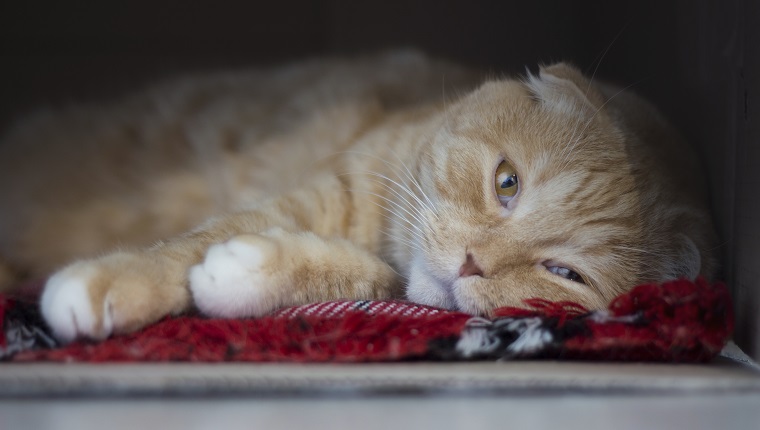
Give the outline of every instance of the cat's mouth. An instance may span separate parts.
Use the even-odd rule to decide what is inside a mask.
[[[406,292],[408,300],[435,307],[464,312],[476,315],[483,314],[483,310],[467,299],[469,295],[461,293],[472,288],[472,284],[484,281],[479,277],[451,277],[447,279],[436,275],[426,263],[416,260],[412,265]]]
[[[436,276],[424,259],[418,256],[411,263],[406,290],[406,295],[409,300],[418,303],[440,308],[455,310],[458,308],[456,299],[453,291],[454,287],[454,283],[450,281],[445,281]]]

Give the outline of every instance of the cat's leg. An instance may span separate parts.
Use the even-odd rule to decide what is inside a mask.
[[[206,250],[209,246],[250,230],[246,228],[250,223],[261,224],[262,229],[268,227],[265,218],[256,213],[239,213],[217,219],[194,232],[156,245],[147,249],[128,251],[117,251],[99,258],[77,261],[53,275],[47,282],[41,298],[41,309],[43,316],[57,338],[63,341],[69,341],[79,337],[102,339],[113,333],[123,333],[136,330],[156,321],[168,314],[177,314],[189,309],[193,302],[187,287],[187,271],[193,265],[201,261]]]
[[[42,314],[58,338],[67,342],[77,337],[104,338],[111,334],[134,331],[167,315],[180,313],[192,307],[192,298],[188,286],[188,272],[191,267],[200,263],[211,245],[221,243],[241,234],[264,232],[277,226],[289,231],[313,231],[325,237],[344,236],[353,202],[346,186],[337,176],[315,179],[311,188],[298,190],[263,204],[256,210],[228,215],[212,220],[193,232],[143,250],[117,252],[95,259],[76,262],[57,273],[47,282],[41,301]]]
[[[291,233],[278,228],[264,233],[237,236],[224,243],[211,246],[203,262],[191,269],[189,276],[190,286],[195,304],[203,313],[211,316],[227,318],[261,316],[281,307],[338,299],[378,299],[402,296],[402,289],[396,272],[386,263],[373,254],[343,239],[326,239],[309,232]]]

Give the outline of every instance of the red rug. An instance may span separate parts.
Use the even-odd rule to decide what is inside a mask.
[[[614,300],[607,310],[589,312],[577,304],[550,302],[538,299],[528,300],[525,308],[499,308],[493,320],[399,301],[336,301],[283,309],[267,317],[255,319],[221,320],[192,315],[169,318],[133,334],[116,336],[101,342],[78,342],[63,346],[57,344],[40,318],[35,302],[23,299],[0,296],[0,358],[7,361],[114,362],[153,361],[234,362],[358,362],[412,360],[463,360],[554,359],[632,361],[705,362],[718,354],[730,337],[733,329],[732,306],[727,288],[722,283],[710,284],[701,279],[694,282],[681,280],[655,285],[641,285]]]

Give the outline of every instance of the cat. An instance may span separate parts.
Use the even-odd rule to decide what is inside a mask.
[[[14,272],[38,277],[52,272],[41,298],[41,312],[59,340],[94,339],[135,331],[164,317],[195,309],[214,318],[260,317],[280,307],[330,300],[403,298],[426,305],[484,315],[501,306],[520,306],[524,299],[537,297],[598,308],[639,283],[714,275],[713,232],[705,203],[703,174],[689,148],[652,105],[627,90],[592,81],[571,64],[557,63],[517,78],[485,79],[474,70],[405,50],[350,60],[314,60],[268,70],[193,77],[158,85],[115,102],[41,112],[15,126],[0,145],[0,206],[0,256],[8,280]]]

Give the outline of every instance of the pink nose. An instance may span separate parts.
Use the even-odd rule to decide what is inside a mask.
[[[483,273],[482,269],[478,266],[473,257],[471,253],[467,253],[465,263],[460,267],[459,272],[459,277],[478,276],[482,277]]]

